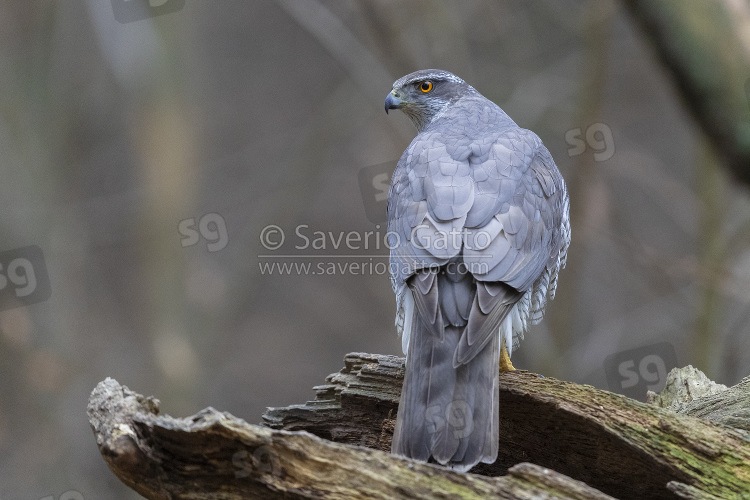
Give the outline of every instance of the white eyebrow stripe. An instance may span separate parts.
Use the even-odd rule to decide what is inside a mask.
[[[429,79],[450,81],[456,83],[466,83],[462,79],[451,73],[446,71],[439,70],[427,73],[416,72],[405,76],[393,83],[393,88],[397,88],[406,85],[420,81]]]

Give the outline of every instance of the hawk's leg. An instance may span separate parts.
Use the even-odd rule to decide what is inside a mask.
[[[510,371],[514,371],[515,369],[512,364],[507,350],[505,346],[505,342],[502,342],[501,348],[500,350],[499,369],[501,373]]]

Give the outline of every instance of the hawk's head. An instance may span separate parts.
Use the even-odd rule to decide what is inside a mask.
[[[468,93],[477,92],[460,78],[449,72],[435,69],[427,69],[414,72],[403,77],[394,82],[392,90],[387,96],[385,102],[385,113],[390,109],[400,109],[410,118],[417,128],[420,131],[447,108],[451,103]]]

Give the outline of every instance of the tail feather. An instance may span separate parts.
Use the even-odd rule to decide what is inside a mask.
[[[472,423],[463,430],[463,434],[470,433],[469,439],[464,440],[462,449],[454,456],[454,461],[465,466],[455,468],[464,471],[479,462],[492,463],[497,459],[499,439],[499,372],[498,368],[499,358],[499,340],[498,336],[493,336],[487,346],[473,359],[468,363],[457,368],[459,378],[454,393],[454,400],[465,400],[472,413],[464,416]]]
[[[493,336],[488,345],[471,361],[459,369],[467,374],[464,387],[470,388],[473,393],[474,399],[472,406],[474,412],[472,416],[474,428],[472,432],[477,435],[465,442],[470,445],[462,459],[463,463],[470,464],[465,470],[469,469],[478,462],[493,463],[497,458],[499,439],[500,416],[499,399],[499,373],[498,366],[500,359],[500,340],[497,336]]]
[[[427,461],[435,448],[446,449],[446,436],[445,427],[441,422],[444,409],[450,406],[457,371],[452,369],[452,357],[458,337],[449,335],[441,341],[431,333],[418,314],[414,314],[413,326],[411,331],[406,374],[402,391],[392,449],[392,453],[420,460]]]
[[[411,315],[412,321],[409,330],[409,346],[406,372],[393,439],[392,453],[423,461],[433,460],[461,471],[468,470],[479,462],[493,463],[497,458],[499,426],[498,383],[499,338],[494,334],[485,347],[471,359],[459,366],[454,366],[454,356],[465,327],[446,324],[442,338],[434,335],[434,319],[430,317],[429,324],[423,320],[417,306],[411,306],[416,309]],[[415,287],[405,293],[417,294],[421,291]],[[451,286],[451,284],[441,279],[440,286]],[[416,295],[413,302],[418,304],[423,299]],[[462,299],[473,301],[471,296]]]

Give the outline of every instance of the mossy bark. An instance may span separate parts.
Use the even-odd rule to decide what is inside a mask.
[[[159,415],[158,401],[135,393],[111,379],[105,379],[92,393],[89,406],[89,417],[102,455],[113,472],[128,486],[146,498],[158,500],[197,499],[225,500],[254,499],[414,499],[438,498],[530,500],[541,498],[560,498],[580,500],[606,500],[612,498],[580,482],[540,466],[524,463],[512,467],[504,477],[494,478],[458,473],[441,467],[397,458],[381,451],[334,443],[303,432],[276,431],[247,423],[231,415],[208,408],[191,417],[177,418]]]
[[[404,371],[403,358],[353,352],[345,357],[345,368],[327,377],[326,384],[316,387],[317,399],[302,405],[269,409],[263,417],[263,428],[210,408],[184,419],[158,415],[158,401],[135,394],[111,379],[101,382],[90,396],[89,417],[100,451],[114,473],[126,484],[148,498],[196,499],[277,498],[541,498],[683,498],[687,499],[750,498],[750,440],[744,432],[725,424],[739,421],[745,426],[750,378],[735,387],[693,400],[682,398],[678,404],[702,412],[703,416],[722,415],[723,423],[715,423],[597,389],[518,371],[500,375],[500,453],[496,464],[476,466],[469,474],[461,474],[438,466],[405,460],[388,454]]]
[[[681,498],[680,483],[702,492],[724,498],[750,498],[750,440],[738,429],[683,415],[589,386],[565,382],[523,371],[516,371],[500,375],[500,439],[498,461],[491,465],[480,464],[470,472],[493,476],[504,474],[517,462],[530,462],[550,468],[586,483],[614,497],[626,499],[659,498]],[[363,445],[389,451],[403,372],[403,358],[357,353],[346,355],[344,369],[327,377],[327,384],[316,387],[317,399],[304,405],[268,409],[262,422],[273,429],[304,430],[333,441]],[[738,422],[740,428],[748,423],[737,416],[750,408],[750,397],[744,396],[750,386],[750,377],[724,395],[711,395],[713,408],[732,408],[733,417],[723,423]],[[704,397],[689,403],[691,407],[699,406]]]

